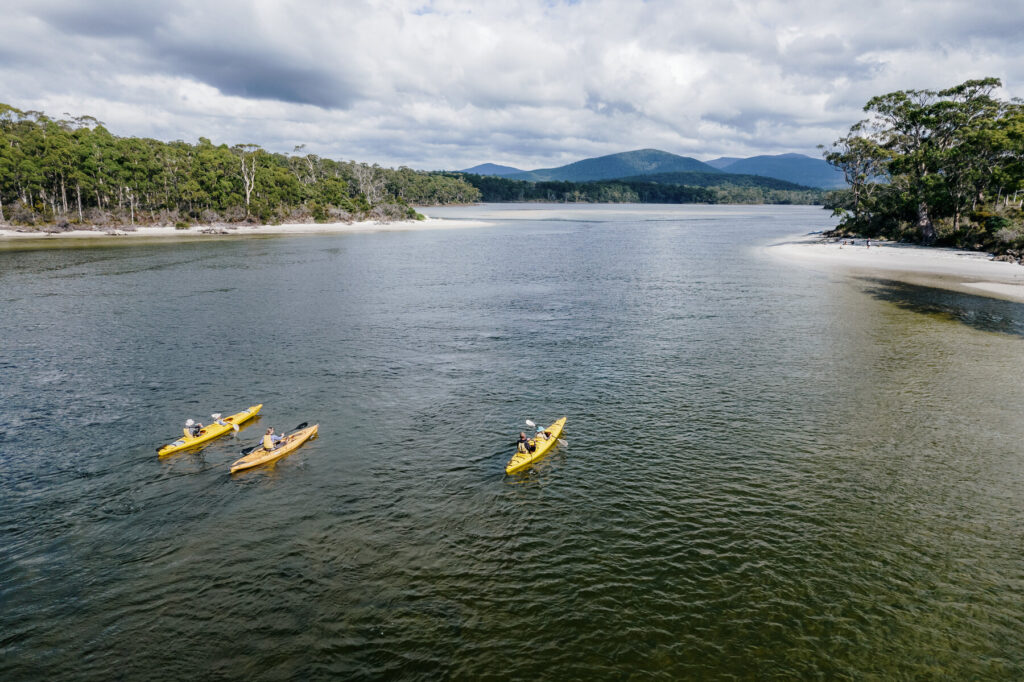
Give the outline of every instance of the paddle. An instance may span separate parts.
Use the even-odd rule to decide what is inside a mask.
[[[568,443],[564,439],[558,438],[557,442],[564,447],[568,447]],[[532,427],[536,427],[536,423],[529,419],[525,420],[525,422],[528,426]]]
[[[247,455],[250,453],[254,452],[264,445],[260,442],[250,447],[246,447],[246,450],[241,451],[243,456]],[[293,431],[298,431],[299,429],[303,429],[309,426],[309,422],[303,422],[291,430]],[[285,436],[286,438],[289,436]]]
[[[245,456],[253,452],[258,448],[262,447],[262,441],[256,445],[246,449],[241,450],[240,453],[241,455]],[[309,422],[303,422],[295,427],[292,431],[297,431],[307,427]]]

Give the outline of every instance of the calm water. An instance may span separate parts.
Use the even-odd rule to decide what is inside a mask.
[[[488,228],[0,251],[0,675],[3,679],[416,678],[572,679],[1021,678],[1024,674],[1024,305],[830,273],[777,262],[759,249],[788,235],[829,227],[828,213],[815,208],[486,206],[435,211],[434,215],[494,220]],[[158,459],[154,450],[174,437],[184,419],[237,411],[258,401],[267,404],[255,425],[194,452]],[[303,421],[320,422],[320,437],[275,466],[231,477],[227,465],[268,426],[288,429]],[[523,475],[505,477],[503,468],[526,418],[546,423],[568,414],[564,446]]]

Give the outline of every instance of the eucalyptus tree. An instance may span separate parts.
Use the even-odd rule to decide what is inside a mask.
[[[901,225],[912,223],[921,242],[933,243],[937,237],[936,224],[939,220],[954,237],[962,230],[965,216],[990,199],[992,191],[1001,192],[1003,185],[1019,184],[1021,176],[1020,149],[1013,144],[1021,115],[1020,102],[1000,100],[992,95],[1002,85],[998,78],[969,80],[944,90],[903,90],[871,98],[864,107],[870,117],[853,125],[849,134],[835,142],[825,155],[827,161],[843,172],[850,187],[850,200],[838,207],[851,213],[842,224],[852,229],[878,228],[897,235]]]

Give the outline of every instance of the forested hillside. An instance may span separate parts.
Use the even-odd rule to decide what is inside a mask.
[[[627,180],[583,182],[556,181],[532,182],[489,176],[457,174],[480,192],[482,202],[546,201],[590,203],[696,203],[719,204],[821,204],[824,196],[823,191],[804,188],[790,189],[779,189],[753,184],[746,186],[723,184],[715,186],[699,186],[668,182],[649,182],[646,175]],[[764,180],[794,187],[788,183],[759,178]],[[677,174],[665,174],[669,178],[675,178]]]
[[[826,154],[826,160],[843,173],[851,189],[835,193],[830,204],[842,218],[838,232],[994,251],[1024,261],[1024,215],[1020,209],[1024,199],[1024,103],[1004,100],[991,96],[1001,82],[995,78],[972,80],[944,90],[905,90],[874,97],[864,106],[870,117],[854,125],[848,135],[835,142]]]
[[[698,171],[682,171],[684,172],[661,173],[622,178],[626,181],[633,181],[654,182],[664,184],[680,184],[703,187],[722,186],[745,187],[754,187],[773,190],[806,191],[813,191],[812,187],[775,178],[758,175],[727,173],[710,173]]]
[[[479,200],[479,192],[459,177],[326,159],[297,150],[291,155],[267,152],[256,145],[216,145],[202,137],[197,144],[114,136],[98,120],[87,116],[57,120],[40,112],[22,111],[0,103],[0,223],[19,225],[111,225],[180,224],[251,221],[263,223],[407,218],[417,216],[411,205],[470,203]]]

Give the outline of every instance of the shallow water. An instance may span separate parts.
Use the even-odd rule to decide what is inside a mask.
[[[488,228],[344,235],[316,235],[0,252],[0,551],[0,674],[4,679],[301,678],[802,678],[927,677],[1019,679],[1024,675],[1024,507],[1019,500],[1024,481],[1024,305],[793,266],[764,256],[761,245],[830,225],[827,212],[809,207],[491,206],[430,211],[439,217],[491,219]],[[184,418],[234,412],[260,401],[267,405],[256,424],[197,451],[157,459],[155,449],[174,438]],[[268,426],[288,429],[302,421],[320,422],[320,437],[276,465],[231,477],[227,466]],[[525,418],[547,424],[564,414],[567,442],[521,476],[502,473]]]

